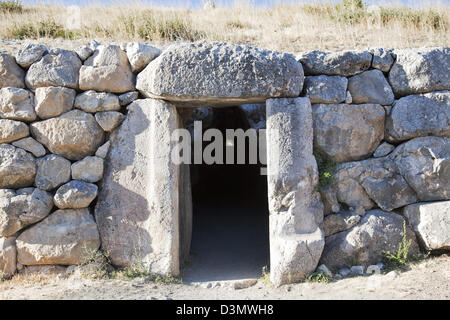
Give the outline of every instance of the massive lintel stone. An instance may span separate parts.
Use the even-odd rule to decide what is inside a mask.
[[[313,135],[311,106],[308,98],[285,99],[267,99],[267,155],[269,207],[270,213],[270,252],[271,268],[270,273],[271,281],[277,285],[302,280],[316,268],[324,246],[324,234],[320,227],[323,219],[323,207],[320,201],[320,194],[314,190],[318,182],[318,171],[316,161],[313,155]]]
[[[389,81],[396,96],[402,96],[419,93],[423,93],[440,90],[450,90],[450,74],[448,70],[450,70],[450,48],[442,48],[405,49],[399,50],[394,50],[396,60],[389,73]]]
[[[403,214],[412,226],[420,242],[425,248],[427,250],[446,250],[450,249],[450,201],[441,201],[437,202],[412,204],[404,208]]]
[[[42,221],[26,230],[17,238],[17,259],[19,264],[24,265],[40,265],[47,264],[74,265],[83,263],[99,248],[100,244],[99,234],[94,219],[87,208],[75,210],[57,210]]]
[[[112,263],[117,266],[128,266],[139,260],[143,262],[152,273],[179,275],[179,234],[178,207],[179,167],[172,162],[170,153],[175,143],[171,141],[171,134],[180,124],[175,106],[163,101],[148,99],[134,101],[129,107],[127,117],[120,127],[111,134],[111,146],[105,164],[104,177],[101,184],[96,210],[96,218],[101,236],[103,249],[109,252]]]
[[[23,88],[25,87],[24,79],[25,73],[17,64],[13,56],[3,52],[0,52],[0,88],[8,87],[12,87]]]
[[[433,136],[441,136],[450,137],[450,91],[440,91],[418,95],[412,95],[404,97],[396,101],[394,106],[390,114],[386,120],[386,132],[390,140],[399,141],[408,140],[416,137],[432,135]]]
[[[372,54],[367,51],[352,51],[330,52],[324,52],[315,50],[317,51],[303,52],[297,58],[302,64],[305,71],[305,75],[328,75],[351,76],[362,72],[370,68],[372,60]]]
[[[146,97],[163,99],[175,103],[216,106],[238,105],[248,103],[263,103],[267,98],[288,97],[295,97],[299,95],[303,85],[303,70],[301,64],[297,62],[293,55],[264,50],[244,45],[235,45],[217,42],[199,42],[189,44],[173,45],[165,50],[160,56],[151,62],[137,77],[137,89]]]

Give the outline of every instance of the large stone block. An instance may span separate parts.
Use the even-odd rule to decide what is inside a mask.
[[[299,95],[303,85],[303,70],[301,64],[297,62],[293,55],[263,50],[244,45],[235,45],[217,42],[199,42],[188,44],[176,44],[169,47],[157,58],[150,63],[137,77],[137,88],[144,96],[162,99],[177,103],[214,106],[238,105],[248,103],[263,103],[267,98],[288,97],[295,97]]]
[[[96,210],[96,218],[101,236],[103,249],[109,251],[112,263],[122,267],[131,265],[135,261],[142,261],[152,273],[179,275],[179,226],[178,209],[179,167],[171,161],[171,151],[174,145],[171,139],[171,133],[179,126],[176,108],[166,102],[150,99],[134,101],[128,108],[127,118],[117,130],[112,133],[110,149],[105,164],[104,177],[101,184]]]
[[[36,114],[34,109],[33,96],[31,93],[26,90],[18,88],[7,87],[0,89],[0,117],[14,120],[25,121],[29,122],[36,120]]]
[[[16,270],[16,264],[17,266],[16,259],[17,253],[16,248],[15,237],[0,237],[0,281],[2,280],[2,276],[5,278],[13,276]]]
[[[34,157],[29,153],[21,149],[8,144],[0,144],[0,188],[17,188],[28,187],[33,185],[36,172],[36,165]]]
[[[351,77],[348,81],[348,89],[352,97],[352,103],[356,104],[369,103],[374,103],[384,105],[391,105],[394,101],[394,95],[390,86],[383,73],[379,70],[370,70]]]
[[[71,176],[71,162],[63,157],[58,155],[50,154],[46,156],[37,160],[36,162],[37,166],[37,170],[35,180],[35,185],[40,188],[44,190],[52,190],[69,181]]]
[[[7,143],[15,141],[28,136],[29,134],[29,129],[27,125],[23,122],[5,119],[0,119],[0,143]]]
[[[334,76],[318,75],[320,76],[309,76],[305,78],[304,89],[305,95],[310,99],[311,103],[335,103],[333,104],[345,102],[348,81],[346,77]]]
[[[72,89],[63,87],[41,87],[36,89],[35,94],[35,110],[40,119],[47,119],[52,117],[56,117],[62,114],[71,110],[73,106],[76,93],[76,91]]]
[[[8,87],[12,87],[23,88],[25,87],[24,79],[25,73],[17,64],[13,56],[3,52],[0,52],[0,88]]]
[[[320,227],[323,219],[323,207],[320,201],[320,194],[314,190],[318,182],[318,171],[316,161],[313,155],[313,135],[311,106],[308,98],[267,99],[267,151],[268,189],[270,218],[270,239],[271,281],[277,285],[303,280],[308,274],[316,269],[324,244],[324,235]]]

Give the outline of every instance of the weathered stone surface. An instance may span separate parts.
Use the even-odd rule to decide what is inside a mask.
[[[303,84],[303,72],[301,64],[297,62],[292,55],[264,50],[244,45],[235,45],[217,42],[199,42],[188,44],[176,44],[169,47],[157,58],[150,63],[137,77],[137,88],[145,97],[159,98],[176,103],[195,104],[196,108],[203,105],[214,106],[241,105],[247,103],[263,103],[267,98],[286,97],[295,97],[299,95]]]
[[[450,201],[439,201],[441,202],[419,203],[409,205],[404,208],[403,214],[411,225],[416,234],[419,241],[424,247],[427,250],[446,250],[450,249]]]
[[[125,117],[122,113],[115,111],[107,111],[103,112],[99,112],[95,114],[95,118],[97,122],[100,126],[105,132],[110,132],[121,124]]]
[[[263,104],[248,104],[242,105],[239,107],[244,113],[249,124],[250,128],[257,130],[266,128],[266,107],[265,103]]]
[[[345,103],[347,104],[351,104],[352,102],[352,98],[351,94],[347,89],[346,94]]]
[[[350,105],[343,104],[335,105],[319,104],[312,106],[314,125],[314,141],[315,145],[321,148],[329,156],[340,162],[360,159],[369,156],[378,146],[384,136],[385,109],[381,106],[376,104]]]
[[[450,68],[450,48],[423,48],[421,49],[410,49],[394,50],[393,52],[396,56],[396,60],[389,73],[389,81],[396,96],[402,96],[419,93],[423,93],[440,90],[450,90],[450,74],[448,71]]]
[[[321,191],[321,199],[324,206],[324,216],[325,216],[332,213],[336,213],[340,211],[341,207],[337,199],[337,195],[336,188],[331,184],[329,184],[321,188],[320,193]]]
[[[77,95],[75,100],[74,107],[83,110],[83,111],[92,113],[104,111],[120,110],[120,106],[118,97],[111,93],[101,92],[97,92],[90,90]]]
[[[16,271],[16,260],[17,252],[16,248],[15,237],[0,237],[0,281],[2,277],[7,278],[13,276]]]
[[[21,149],[8,144],[0,144],[0,188],[19,188],[31,186],[33,185],[36,172],[36,166],[34,158],[31,154]]]
[[[129,42],[126,46],[126,52],[133,72],[137,73],[141,71],[153,60],[160,55],[162,51],[159,49],[143,43],[133,42]]]
[[[34,138],[45,146],[53,153],[61,155],[71,160],[80,160],[86,156],[94,154],[97,149],[103,141],[104,133],[91,114],[78,110],[72,110],[56,118],[53,118],[31,124],[30,126],[31,132]]]
[[[30,44],[26,44],[19,49],[16,55],[16,61],[21,67],[26,69],[30,67],[33,63],[41,59],[44,54],[47,53],[48,49],[43,45],[28,43]]]
[[[18,263],[22,265],[35,265],[48,264],[71,265],[84,263],[87,257],[93,251],[97,250],[100,245],[99,235],[96,224],[88,209],[80,209],[76,210],[58,210],[53,213],[44,220],[23,232],[17,239],[17,253]]]
[[[39,87],[59,86],[72,88],[74,89],[78,88],[79,70],[81,66],[81,62],[76,53],[67,50],[59,49],[53,49],[38,62],[32,64],[28,70],[25,79],[27,87],[33,90]]]
[[[73,180],[58,188],[55,194],[54,198],[54,202],[57,207],[61,209],[79,209],[88,207],[97,195],[98,191],[98,187],[94,184],[78,180]]]
[[[110,142],[108,139],[108,141],[98,148],[95,154],[96,157],[101,157],[99,158],[105,159],[108,153],[110,146]]]
[[[394,95],[390,86],[383,74],[380,70],[369,70],[357,75],[350,77],[348,81],[348,88],[352,97],[352,104],[374,103],[384,105],[391,105],[394,101]]]
[[[85,62],[80,71],[79,85],[81,90],[91,90],[118,93],[122,93],[135,90],[135,77],[132,72],[126,53],[119,48],[121,47],[114,45],[98,45],[93,54]]]
[[[397,141],[409,140],[416,137],[429,135],[450,137],[450,91],[441,91],[418,95],[411,95],[397,100],[386,121],[386,132],[390,139]]]
[[[34,139],[30,137],[26,137],[26,138],[21,139],[12,143],[13,146],[23,149],[31,153],[36,157],[41,157],[45,155],[46,151],[44,147],[38,142]]]
[[[328,75],[351,76],[362,72],[370,68],[372,59],[372,53],[365,51],[352,51],[330,52],[324,52],[315,50],[315,51],[305,52],[296,57],[302,64],[305,71],[305,75]]]
[[[348,80],[344,77],[336,76],[332,76],[321,75],[317,76],[309,76],[305,78],[304,87],[305,96],[309,97],[311,103],[335,103],[333,104],[344,102],[346,98],[346,93]]]
[[[139,95],[139,92],[137,91],[132,91],[119,95],[118,97],[120,105],[121,106],[125,106],[129,104],[138,99]]]
[[[37,171],[35,179],[35,185],[40,188],[44,190],[51,190],[56,188],[70,180],[71,172],[71,162],[61,156],[53,154],[51,154],[36,160],[37,167]]]
[[[192,192],[191,181],[190,168],[190,164],[181,164],[180,167],[179,198],[179,212],[180,252],[180,259],[182,264],[189,261],[189,259],[191,252],[191,246],[193,226],[193,215]]]
[[[392,55],[390,50],[388,50],[380,48],[377,48],[373,49],[368,50],[373,54],[372,67],[380,70],[383,72],[389,72],[394,62],[394,59]]]
[[[392,152],[395,148],[394,146],[386,142],[383,142],[383,143],[379,145],[373,154],[373,157],[377,158],[379,157],[383,157],[387,155]]]
[[[29,135],[29,129],[27,125],[23,122],[5,119],[0,119],[0,143],[8,143],[20,139]]]
[[[179,241],[178,202],[179,168],[171,161],[171,151],[175,144],[171,139],[171,134],[179,125],[178,115],[175,107],[165,102],[151,99],[134,101],[128,108],[128,116],[119,128],[111,136],[111,144],[96,208],[96,218],[101,236],[103,249],[108,251],[112,262],[118,266],[128,266],[139,258],[152,272],[175,275],[179,273]]]
[[[81,46],[74,49],[74,52],[77,54],[81,61],[84,61],[92,55],[94,51],[90,46],[84,45],[85,46]]]
[[[269,218],[271,267],[270,273],[271,281],[277,285],[301,280],[316,269],[324,244],[324,236],[320,226],[323,219],[323,207],[320,201],[320,194],[314,190],[318,182],[318,171],[316,161],[313,155],[313,135],[311,106],[308,98],[299,98],[293,99],[267,99],[267,156],[269,207],[270,214]]]
[[[72,164],[71,169],[72,174],[72,178],[76,180],[80,180],[93,183],[97,182],[102,179],[104,166],[102,158],[94,156],[89,156],[85,158]]]
[[[324,233],[326,237],[336,233],[344,231],[349,229],[358,224],[361,218],[358,214],[348,211],[327,215],[324,219],[323,223],[323,227]]]
[[[450,139],[441,137],[421,137],[409,141],[397,147],[389,157],[393,158],[399,171],[409,185],[417,194],[418,199],[422,201],[429,201],[446,200],[450,199]]]
[[[62,114],[71,110],[73,106],[76,93],[76,91],[72,89],[63,87],[41,87],[36,89],[35,94],[35,110],[39,118],[43,119],[47,119],[52,117],[56,117]]]
[[[325,247],[320,262],[326,264],[330,269],[335,270],[345,267],[350,267],[355,261],[359,264],[365,266],[376,263],[382,260],[384,251],[396,252],[400,243],[402,242],[404,218],[398,214],[392,213],[387,213],[380,210],[373,210],[366,213],[358,225],[349,230],[332,235],[326,238]],[[417,244],[415,235],[407,223],[406,225],[406,233],[407,241],[411,240],[411,244],[409,254],[411,256],[418,254],[419,249]]]
[[[17,88],[8,87],[0,89],[0,117],[14,120],[27,121],[34,121],[36,118],[36,114],[34,110],[33,95],[29,92],[23,89]]]
[[[35,187],[31,193],[17,194],[18,195],[0,198],[0,237],[6,237],[14,235],[18,231],[45,218],[50,212],[53,207],[53,203],[52,196],[48,193]]]
[[[25,73],[17,64],[13,56],[6,53],[0,52],[0,88],[9,87],[24,88],[25,86],[24,81]]]

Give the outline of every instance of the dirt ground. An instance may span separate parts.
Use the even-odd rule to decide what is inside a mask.
[[[129,281],[113,280],[91,280],[74,276],[67,277],[55,276],[18,276],[8,281],[0,282],[0,300],[19,299],[65,299],[82,300],[86,299],[143,300],[222,299],[236,300],[257,299],[353,299],[435,299],[450,300],[450,256],[444,255],[439,257],[432,258],[412,266],[406,271],[386,274],[349,278],[332,282],[327,284],[315,283],[301,283],[283,286],[276,288],[261,279],[253,286],[245,289],[234,289],[233,281],[174,284],[159,284],[148,282],[141,278]]]

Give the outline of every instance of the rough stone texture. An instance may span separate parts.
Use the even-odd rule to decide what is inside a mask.
[[[47,119],[52,117],[56,117],[62,114],[71,110],[73,106],[76,93],[76,91],[72,89],[63,87],[41,87],[36,89],[35,94],[35,110],[39,118],[43,119]]]
[[[95,154],[95,156],[100,158],[105,159],[108,153],[110,146],[110,141],[108,140],[107,142],[98,148]]]
[[[389,157],[393,158],[399,171],[409,185],[417,194],[418,199],[422,201],[429,201],[446,200],[450,199],[450,139],[438,137],[421,137],[409,141],[397,147]]]
[[[358,225],[349,230],[332,235],[326,238],[326,244],[320,262],[326,264],[330,269],[335,270],[345,267],[350,267],[355,261],[359,264],[365,266],[377,263],[383,259],[383,251],[396,252],[400,243],[402,242],[404,218],[398,214],[392,213],[387,213],[380,210],[373,210],[366,213]],[[411,240],[411,246],[409,252],[410,256],[417,255],[419,251],[415,235],[408,224],[406,224],[406,233],[407,241]]]
[[[81,46],[74,49],[74,52],[77,54],[81,61],[85,61],[87,59],[93,54],[94,50],[90,47],[86,45],[85,46]]]
[[[239,107],[244,113],[249,124],[250,128],[257,130],[266,128],[266,105],[265,103],[263,104],[246,104],[242,105]]]
[[[94,184],[89,183],[77,180],[73,180],[58,188],[55,194],[54,198],[54,202],[57,207],[61,209],[79,209],[88,207],[97,195],[98,191],[98,187]]]
[[[129,104],[138,99],[139,95],[139,92],[137,91],[132,91],[119,95],[118,97],[120,105],[121,106],[125,106]]]
[[[44,190],[51,190],[56,188],[70,180],[71,172],[71,162],[61,156],[51,154],[36,160],[37,167],[37,171],[35,179],[35,185],[40,188]]]
[[[38,142],[34,139],[30,137],[26,137],[26,138],[21,139],[12,143],[12,145],[16,147],[21,148],[31,153],[36,157],[41,157],[45,155],[46,151],[44,147]]]
[[[179,199],[179,203],[180,239],[180,257],[181,263],[188,262],[191,252],[191,246],[193,222],[193,217],[192,194],[190,172],[190,164],[181,164],[180,167]]]
[[[400,99],[396,101],[391,113],[387,118],[386,125],[386,132],[390,139],[396,141],[408,140],[416,137],[429,135],[450,137],[450,91],[441,91],[418,95],[411,95]]]
[[[121,124],[125,117],[122,113],[115,111],[106,111],[104,112],[99,112],[95,114],[95,118],[97,122],[100,126],[105,132],[109,132],[111,131]]]
[[[341,207],[337,199],[337,195],[336,188],[331,184],[329,184],[321,188],[320,193],[321,191],[321,199],[324,206],[324,216],[325,216],[332,213],[336,213],[340,211]]]
[[[78,88],[79,70],[81,66],[81,62],[76,53],[67,50],[59,49],[53,49],[40,60],[30,66],[26,75],[25,80],[27,87],[33,90],[39,87],[59,86],[72,88],[74,89]]]
[[[119,48],[121,47],[114,45],[98,45],[93,54],[85,62],[80,71],[79,85],[81,90],[92,90],[117,93],[122,93],[135,90],[135,77],[131,70],[131,68],[126,53]]]
[[[352,102],[352,98],[351,94],[347,89],[346,94],[345,103],[347,104],[351,104]]]
[[[160,55],[162,51],[159,49],[143,43],[131,42],[126,44],[126,50],[127,56],[131,66],[133,72],[137,73],[141,71],[153,60]]]
[[[92,183],[98,182],[102,179],[104,166],[103,162],[104,162],[102,158],[94,156],[89,156],[85,158],[72,164],[71,169],[73,179],[80,180]]]
[[[92,251],[96,251],[100,245],[99,235],[96,224],[88,209],[79,209],[77,210],[58,210],[53,213],[44,220],[23,232],[17,239],[17,253],[18,263],[22,265],[38,265],[47,264],[70,265],[80,264],[85,262],[86,258]]]
[[[277,285],[301,280],[316,269],[324,244],[324,235],[320,227],[323,219],[323,208],[320,198],[320,193],[313,191],[318,182],[318,171],[316,161],[313,155],[313,135],[311,106],[308,98],[299,98],[293,99],[267,99],[267,155],[269,210],[270,255],[271,264],[270,277],[272,282]]]
[[[34,121],[36,118],[36,114],[34,110],[33,95],[29,92],[23,89],[17,88],[8,87],[0,89],[0,117],[14,120],[27,121]]]
[[[385,73],[389,72],[394,62],[394,59],[392,55],[390,50],[388,50],[380,48],[377,48],[373,49],[368,50],[373,54],[372,67],[380,70]]]
[[[25,73],[17,64],[13,56],[3,52],[0,52],[0,88],[9,87],[24,88],[25,86],[24,81]]]
[[[332,76],[320,75],[318,76],[309,76],[305,78],[304,86],[304,90],[305,96],[309,97],[311,103],[335,103],[333,104],[344,102],[346,98],[346,93],[348,80],[344,77],[336,76]]]
[[[351,76],[362,72],[370,68],[372,59],[372,53],[365,51],[352,51],[330,52],[324,52],[315,50],[315,51],[305,52],[296,57],[302,64],[305,71],[305,75],[328,75]]]
[[[360,159],[369,156],[378,146],[384,136],[385,111],[383,107],[375,104],[353,105],[348,105],[344,104],[334,105],[319,104],[313,106],[314,134],[314,143],[321,148],[329,156],[340,162]]]
[[[159,98],[173,102],[188,104],[195,103],[195,107],[203,105],[218,106],[238,105],[248,103],[263,103],[267,98],[284,97],[295,97],[299,95],[303,84],[303,72],[301,64],[297,62],[292,55],[264,50],[244,45],[235,45],[217,42],[198,42],[189,44],[176,44],[169,47],[157,58],[150,63],[137,77],[137,88],[145,97]]]
[[[91,114],[78,110],[72,110],[56,118],[53,118],[38,122],[32,123],[30,126],[31,132],[34,138],[45,146],[53,153],[61,155],[71,160],[79,160],[89,155],[94,154],[97,149],[103,141],[104,133]]]
[[[74,107],[83,110],[83,111],[92,113],[104,111],[120,110],[120,106],[118,97],[112,93],[100,92],[96,92],[92,90],[89,90],[78,95],[75,100]]]
[[[419,203],[409,205],[404,208],[403,214],[412,226],[412,227],[416,234],[419,241],[426,250],[446,250],[450,249],[450,201],[439,201],[441,202]]]
[[[16,271],[16,260],[17,252],[16,248],[15,237],[0,237],[0,274],[5,278],[13,276]],[[0,275],[0,280],[2,280],[1,277]]]
[[[175,107],[165,102],[151,99],[134,101],[128,108],[128,116],[117,131],[111,135],[111,146],[107,159],[96,208],[96,218],[101,236],[103,249],[109,251],[112,263],[118,266],[126,266],[141,258],[151,272],[176,275],[179,273],[179,235],[178,200],[179,172],[178,167],[171,160],[171,153],[174,143],[170,138],[172,133],[179,125],[178,115]]]
[[[9,143],[28,136],[29,134],[29,129],[27,125],[23,122],[5,119],[0,119],[0,143]]]
[[[336,233],[344,231],[349,229],[358,224],[361,218],[358,214],[348,211],[327,215],[324,219],[323,223],[323,227],[324,233],[326,237]]]
[[[384,105],[391,105],[394,101],[394,95],[390,86],[382,72],[379,70],[369,70],[357,75],[350,77],[348,81],[348,90],[350,91],[352,98],[352,104],[374,103]]]
[[[50,212],[53,207],[53,203],[52,196],[48,193],[35,187],[31,193],[18,194],[14,196],[2,197],[0,199],[0,237],[8,237],[13,235],[18,231],[45,218]]]
[[[36,172],[36,166],[34,158],[31,154],[21,149],[8,144],[0,144],[0,188],[19,188],[32,186],[33,184]]]
[[[389,73],[389,81],[396,96],[402,96],[419,93],[423,93],[440,90],[450,90],[450,74],[448,71],[450,68],[450,48],[422,48],[420,49],[410,49],[394,50],[393,52],[396,56],[396,60]]]
[[[23,68],[27,69],[28,68],[35,62],[41,59],[44,54],[48,52],[48,50],[44,45],[29,43],[20,48],[15,56],[17,64],[18,64]]]
[[[379,157],[383,157],[387,155],[392,152],[395,148],[394,146],[386,142],[382,142],[384,143],[380,144],[373,154],[373,157],[377,158]]]

